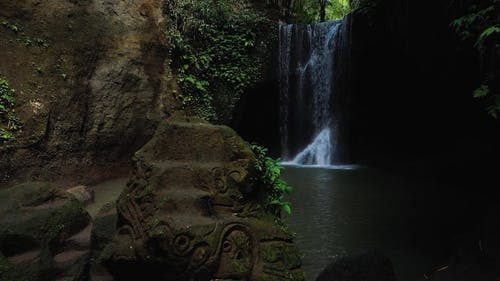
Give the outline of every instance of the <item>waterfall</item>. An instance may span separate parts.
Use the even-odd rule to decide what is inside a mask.
[[[343,46],[343,35],[346,31],[342,27],[343,23],[339,21],[333,21],[310,25],[295,25],[289,24],[280,26],[280,53],[279,57],[280,73],[280,96],[281,136],[282,158],[295,164],[329,166],[339,161],[336,157],[336,153],[339,149],[338,144],[338,117],[334,112],[334,96],[338,90],[336,83],[339,70],[343,64],[339,63]]]

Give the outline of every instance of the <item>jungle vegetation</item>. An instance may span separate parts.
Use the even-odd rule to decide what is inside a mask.
[[[474,48],[481,63],[481,68],[482,82],[473,93],[474,97],[479,99],[484,102],[488,112],[491,116],[497,119],[500,117],[500,88],[499,81],[500,75],[498,65],[500,58],[500,0],[488,0],[484,1],[480,1],[468,7],[468,12],[455,20],[451,23],[451,27],[455,30],[462,42],[463,47]]]

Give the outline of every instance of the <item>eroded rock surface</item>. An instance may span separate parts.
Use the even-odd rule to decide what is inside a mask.
[[[182,118],[161,123],[153,139],[135,154],[135,174],[117,202],[117,230],[112,242],[101,253],[100,258],[117,280],[217,280],[304,280],[300,257],[290,235],[285,232],[282,227],[274,222],[274,217],[262,207],[265,194],[254,186],[252,179],[255,157],[248,145],[230,128],[223,126],[214,126],[197,119]]]

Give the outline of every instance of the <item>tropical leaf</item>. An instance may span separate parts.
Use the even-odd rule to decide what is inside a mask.
[[[476,43],[476,44],[480,44],[483,42],[488,38],[494,34],[499,33],[500,33],[500,27],[496,26],[490,26],[483,31],[479,37],[479,38]]]
[[[474,98],[482,98],[487,96],[489,92],[489,88],[488,86],[483,84],[479,88],[475,90],[473,94]]]

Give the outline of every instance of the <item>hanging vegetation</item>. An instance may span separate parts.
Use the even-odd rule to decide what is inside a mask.
[[[325,21],[332,20],[337,20],[342,18],[348,14],[351,10],[350,0],[304,0],[299,2],[293,7],[300,21],[307,23],[312,23]]]
[[[266,68],[266,62],[271,54],[270,49],[277,40],[277,30],[265,15],[251,8],[245,1],[227,0],[217,1],[178,0],[166,2],[166,13],[170,21],[167,25],[167,35],[171,42],[171,55],[173,68],[177,73],[182,90],[181,101],[184,107],[205,119],[210,121],[223,123],[228,121],[235,105],[247,89],[261,79]]]

